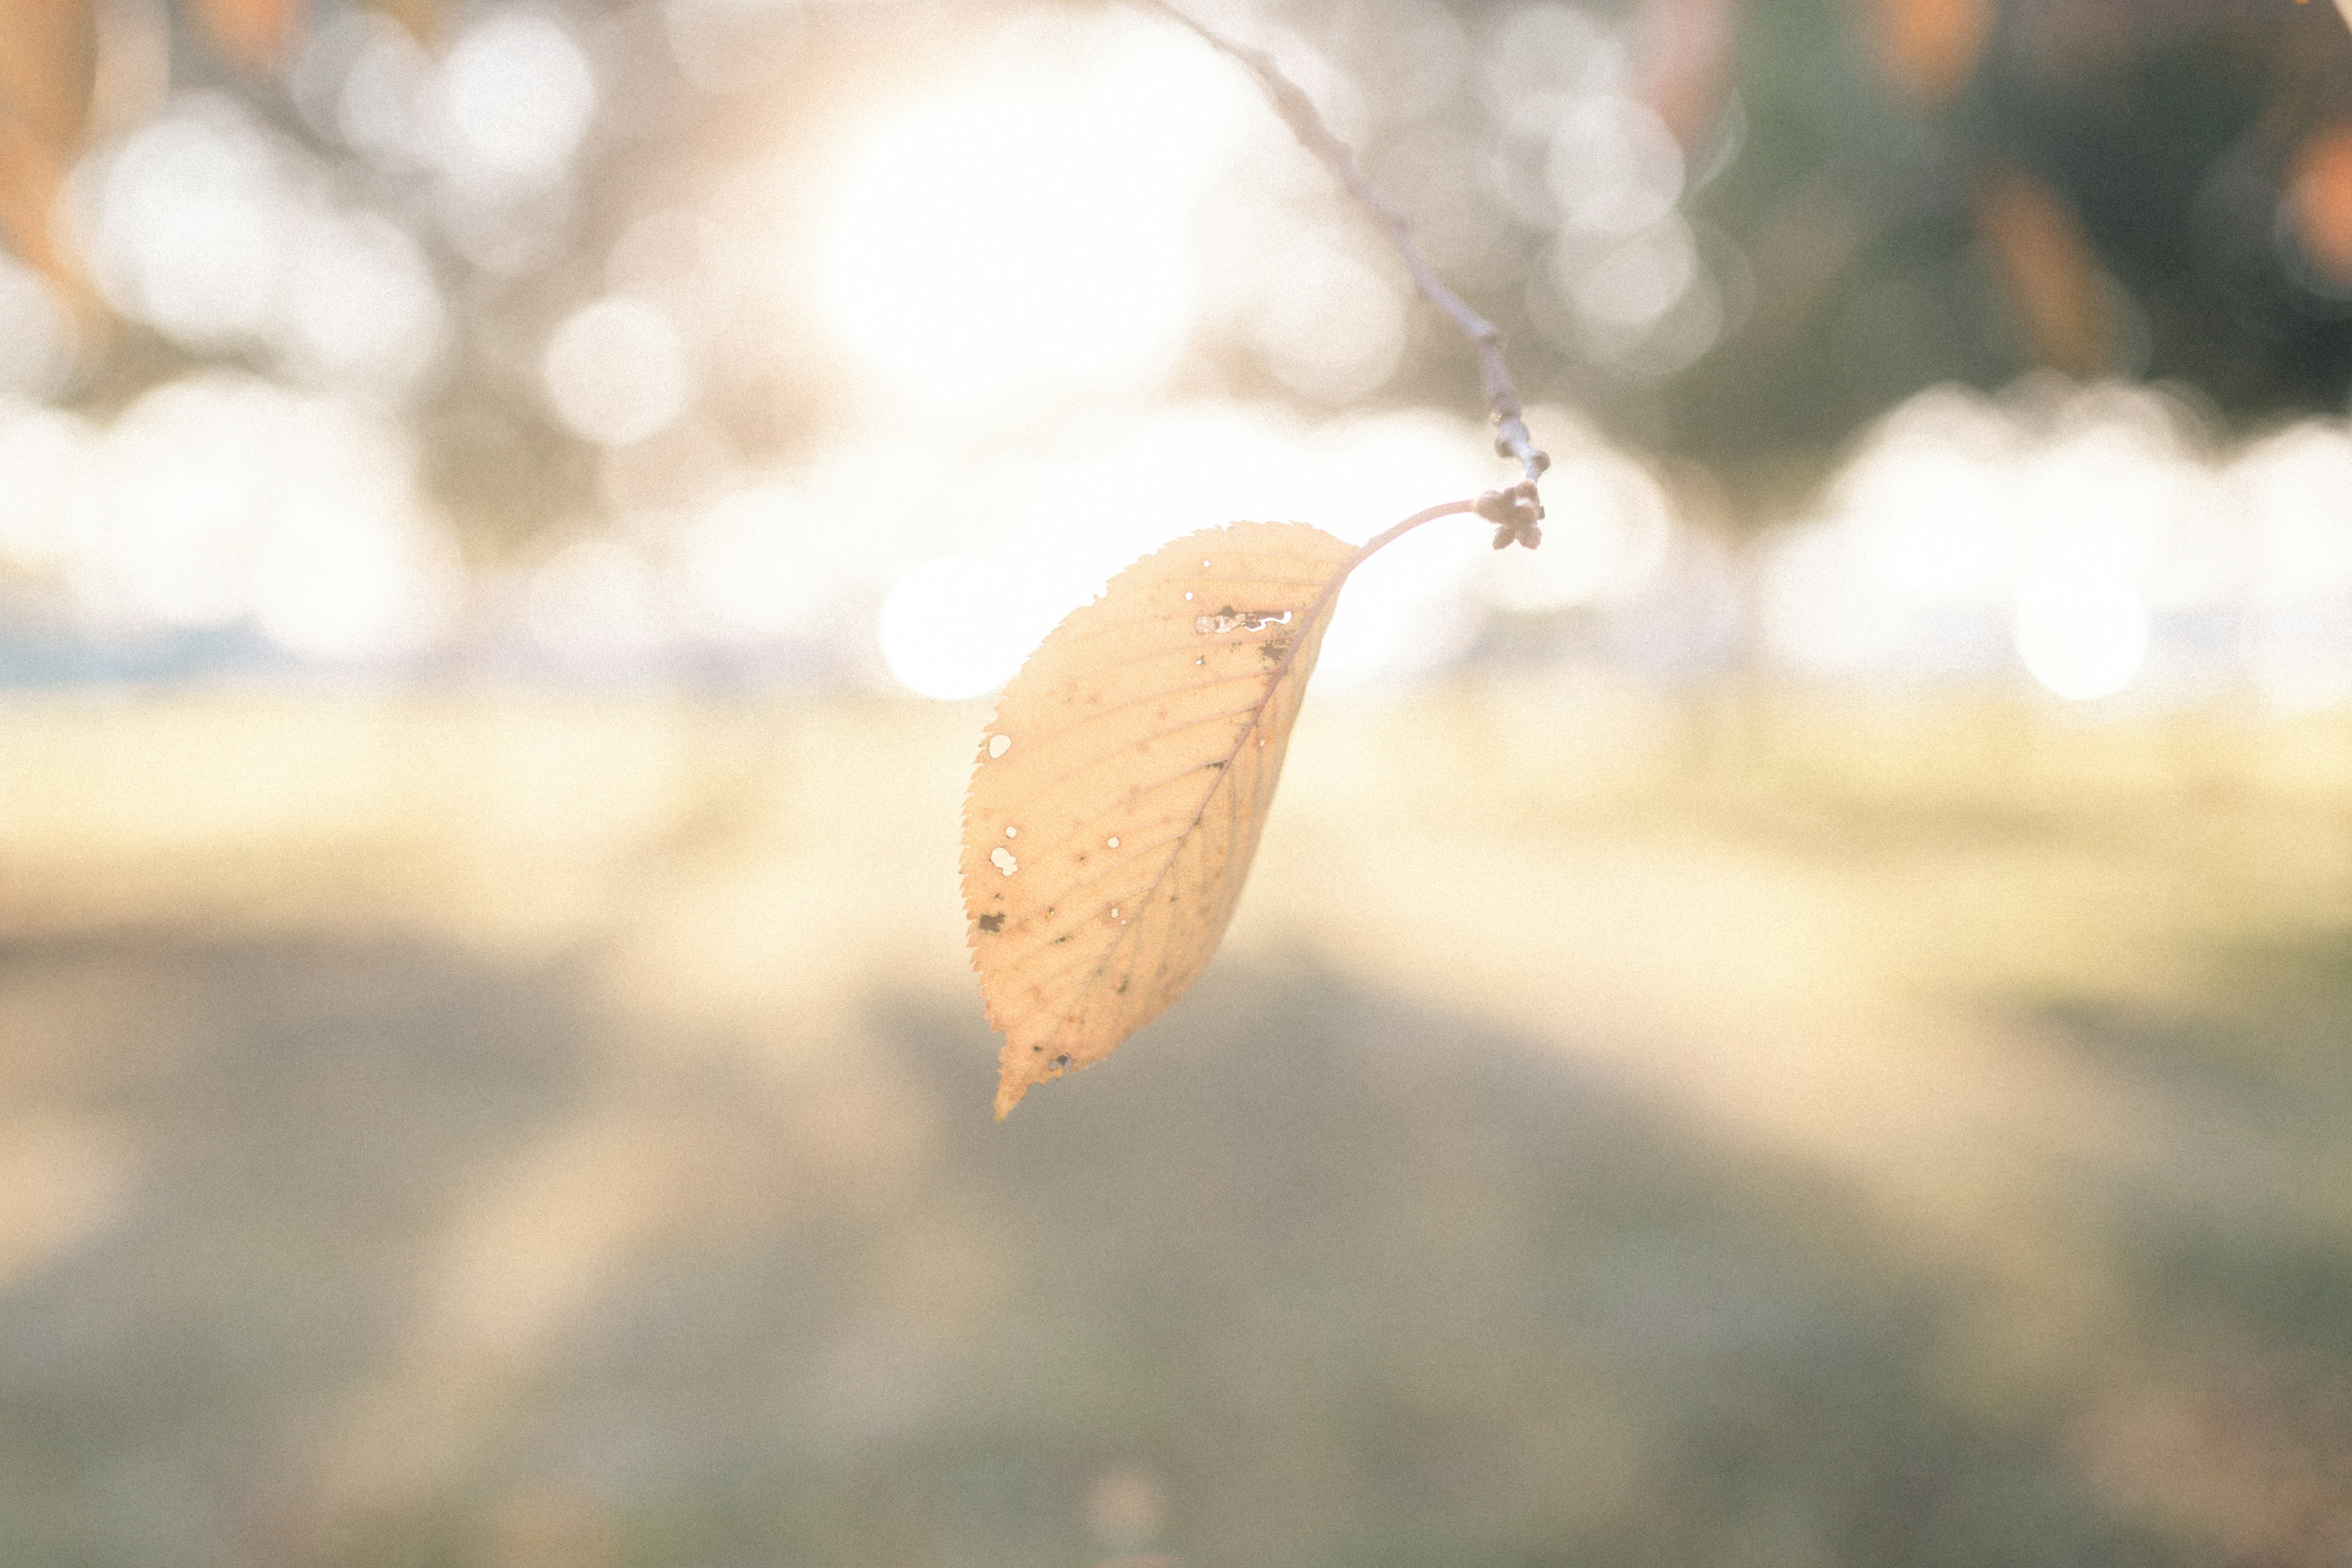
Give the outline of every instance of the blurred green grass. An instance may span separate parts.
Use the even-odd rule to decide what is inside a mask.
[[[12,699],[0,765],[0,1561],[68,1564],[1335,1563],[2343,1563],[2352,1525],[2352,723],[2199,713],[2099,721],[2003,696],[1865,699],[1729,687],[1672,696],[1561,676],[1468,679],[1394,699],[1311,702],[1248,898],[1222,959],[1193,995],[1104,1065],[990,1121],[993,1053],[965,966],[952,867],[962,777],[983,710],[854,699],[749,704],[515,694],[369,700],[283,694]]]

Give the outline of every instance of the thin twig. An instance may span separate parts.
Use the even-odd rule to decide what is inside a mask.
[[[1534,446],[1504,359],[1500,331],[1472,308],[1436,274],[1406,217],[1366,178],[1351,149],[1328,126],[1308,97],[1267,54],[1231,39],[1165,0],[1135,0],[1178,23],[1250,71],[1295,136],[1385,229],[1421,295],[1451,320],[1475,349],[1498,455],[1517,461],[1524,476],[1519,485],[1480,498],[1478,514],[1498,524],[1496,549],[1516,540],[1532,548],[1540,536],[1535,525],[1543,516],[1536,484],[1549,464],[1549,456]]]

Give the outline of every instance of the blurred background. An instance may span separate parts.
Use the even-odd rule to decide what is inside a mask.
[[[1477,527],[1422,529],[1350,584],[1238,922],[1196,992],[1104,1066],[990,1121],[994,1070],[953,881],[961,790],[991,694],[1054,620],[1160,542],[1230,518],[1300,518],[1348,537],[1517,477],[1488,451],[1468,352],[1234,68],[1146,7],[1021,0],[0,0],[0,1562],[46,1564],[923,1565],[2352,1564],[2352,31],[2329,5],[2275,0],[1192,0],[1192,13],[1274,54],[1412,218],[1444,273],[1498,324],[1552,469],[1543,549],[1495,554]]]

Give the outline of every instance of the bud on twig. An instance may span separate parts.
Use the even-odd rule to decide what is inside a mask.
[[[1541,536],[1539,523],[1545,514],[1532,478],[1507,489],[1484,492],[1474,506],[1477,516],[1498,525],[1492,547],[1501,551],[1515,542],[1530,550],[1538,547]],[[1542,452],[1534,453],[1539,464],[1549,462]]]

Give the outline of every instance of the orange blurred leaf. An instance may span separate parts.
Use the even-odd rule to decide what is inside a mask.
[[[0,115],[15,119],[60,153],[79,142],[87,118],[96,68],[96,42],[92,0],[0,0]]]
[[[1181,538],[1120,573],[1097,600],[1066,617],[1008,685],[982,742],[966,803],[961,872],[970,941],[992,1024],[1004,1034],[996,1111],[1003,1117],[1032,1086],[1098,1060],[1183,994],[1209,963],[1235,908],[1269,807],[1295,720],[1341,583],[1360,554],[1339,539],[1301,523],[1241,523]]]
[[[237,64],[257,74],[270,69],[282,58],[300,22],[307,0],[190,0],[190,5],[217,50]]]
[[[1998,0],[1870,0],[1866,19],[1881,76],[1899,95],[1930,106],[1949,100],[1971,77],[1990,38]]]
[[[79,307],[91,303],[87,286],[59,251],[51,228],[51,215],[67,170],[66,159],[56,147],[21,122],[0,117],[0,235],[21,258],[56,281]]]
[[[375,0],[376,8],[400,22],[421,43],[431,46],[439,36],[442,17],[442,7],[438,0]]]
[[[2055,191],[2031,176],[2011,171],[1996,174],[1980,183],[1974,204],[1979,234],[2034,352],[2043,363],[2080,378],[2098,374],[2111,361],[2115,326],[2108,308],[2105,278],[2088,238],[2071,207]]]
[[[53,265],[47,218],[62,175],[56,155],[47,142],[20,122],[0,119],[0,231],[23,258],[46,270]]]
[[[2314,266],[2337,283],[2352,283],[2352,124],[2338,124],[2315,134],[2298,152],[2289,184],[2288,205],[2305,250]]]
[[[1643,0],[1631,29],[1641,99],[1658,113],[1685,150],[1693,148],[1714,123],[1722,108],[1729,80],[1731,54],[1738,30],[1738,0]]]

